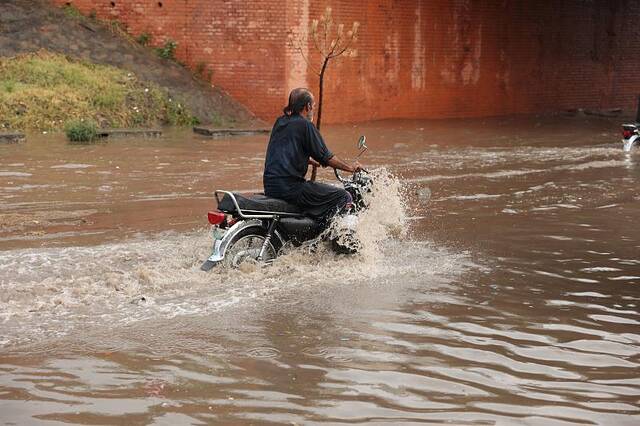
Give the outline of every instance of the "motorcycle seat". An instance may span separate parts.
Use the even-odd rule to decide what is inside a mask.
[[[282,216],[299,216],[303,214],[300,208],[283,200],[269,197],[260,194],[244,195],[233,193],[233,194],[243,214],[278,214]],[[230,195],[225,193],[218,205],[218,210],[231,214],[236,213],[236,207]]]

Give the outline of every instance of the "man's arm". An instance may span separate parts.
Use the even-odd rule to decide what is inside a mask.
[[[311,181],[315,180],[315,172],[317,172],[317,166],[314,162],[319,165],[332,167],[341,170],[351,173],[353,173],[361,169],[361,165],[357,162],[349,164],[335,156],[327,147],[319,132],[312,123],[308,122],[307,124],[308,136],[310,136],[304,140],[308,143],[307,147],[310,157],[309,162],[313,167]]]
[[[334,168],[352,173],[361,169],[360,163],[356,162],[350,165],[334,156],[327,161],[327,165]],[[310,179],[312,181],[316,180],[318,166],[320,166],[320,163],[309,157],[309,164],[312,165],[312,171]]]
[[[351,164],[349,164],[334,155],[327,161],[327,165],[336,169],[342,170],[350,173],[354,173],[362,168],[359,162],[355,162]]]

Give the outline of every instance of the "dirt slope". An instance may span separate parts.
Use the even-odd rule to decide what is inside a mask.
[[[249,111],[222,91],[196,79],[190,71],[175,62],[159,58],[153,50],[142,46],[110,29],[106,24],[97,22],[87,18],[74,18],[43,0],[0,0],[0,56],[8,56],[45,49],[102,64],[108,64],[128,70],[136,74],[140,79],[153,82],[167,89],[171,96],[182,101],[205,124],[214,123],[238,127],[257,126],[261,124]]]

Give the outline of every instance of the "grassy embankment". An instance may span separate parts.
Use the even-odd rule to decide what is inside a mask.
[[[197,124],[197,120],[181,103],[172,98],[157,85],[139,81],[133,73],[113,67],[68,58],[62,55],[42,51],[10,58],[0,58],[0,130],[62,130],[70,122],[95,122],[100,127],[142,127],[163,124],[180,126]]]

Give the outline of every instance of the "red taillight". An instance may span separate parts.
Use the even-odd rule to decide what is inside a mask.
[[[226,215],[224,213],[217,211],[209,211],[208,214],[208,220],[211,225],[218,225],[222,223],[225,219]]]
[[[624,139],[630,139],[633,134],[633,130],[623,129],[622,134]]]

